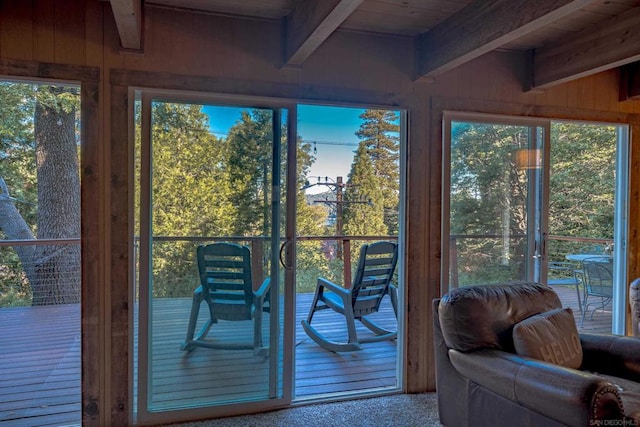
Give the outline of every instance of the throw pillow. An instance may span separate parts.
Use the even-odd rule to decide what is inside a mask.
[[[535,315],[521,321],[514,326],[513,333],[514,346],[517,354],[529,357],[570,368],[578,369],[581,365],[583,356],[581,344],[572,310],[568,308],[561,308]]]

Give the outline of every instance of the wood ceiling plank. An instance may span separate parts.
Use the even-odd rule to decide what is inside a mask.
[[[341,28],[361,31],[414,36],[429,30],[452,14],[457,12],[470,2],[470,0],[464,0],[457,2],[442,0],[419,1],[393,0],[366,0],[345,21]]]
[[[271,19],[280,19],[288,15],[294,8],[296,0],[245,0],[241,1],[237,0],[147,0],[145,5],[196,11],[216,13],[227,15],[232,15]]]
[[[584,30],[571,37],[565,39],[560,43],[534,50],[532,88],[543,88],[614,68],[640,60],[640,7],[636,7],[623,14]]]
[[[286,52],[285,65],[290,66],[300,66],[344,21],[364,0],[303,0],[298,3],[293,12],[286,18]]]
[[[533,32],[594,2],[594,0],[540,0],[533,2],[529,0],[498,0],[491,2],[476,0],[429,31],[419,36],[419,52],[417,60],[418,68],[417,73],[419,77],[431,78],[478,57],[483,54],[500,47],[525,35]]]
[[[141,17],[142,7],[141,0],[110,0],[111,5],[121,42],[122,47],[126,49],[139,50],[142,48],[142,22]]]

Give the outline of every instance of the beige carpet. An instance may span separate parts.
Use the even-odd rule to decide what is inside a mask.
[[[325,427],[367,427],[371,426],[380,427],[386,426],[393,427],[440,426],[438,415],[436,393],[425,393],[423,394],[403,394],[333,403],[307,405],[265,413],[187,423],[171,424],[170,427],[204,427],[213,426],[236,427],[272,427],[276,426]]]

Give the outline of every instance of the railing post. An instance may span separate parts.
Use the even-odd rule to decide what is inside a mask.
[[[263,240],[259,238],[255,239],[251,239],[251,253],[252,275],[253,287],[254,291],[258,290],[264,279],[264,273],[263,269],[264,263],[263,261],[264,257],[264,247]]]
[[[350,244],[350,240],[346,239],[342,240],[343,252],[343,263],[344,267],[343,274],[344,286],[348,290],[351,286],[351,257]]]

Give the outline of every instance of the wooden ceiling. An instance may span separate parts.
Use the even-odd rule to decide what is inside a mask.
[[[123,47],[130,49],[141,49],[142,31],[141,15],[144,7],[159,7],[252,19],[278,20],[286,29],[286,54],[282,61],[284,66],[300,66],[335,30],[344,30],[388,34],[415,40],[417,45],[415,78],[432,78],[492,50],[505,49],[532,52],[532,88],[542,88],[640,60],[640,0],[157,0],[110,0]]]

